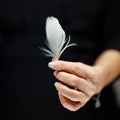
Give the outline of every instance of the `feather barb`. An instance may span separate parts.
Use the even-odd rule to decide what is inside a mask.
[[[59,59],[61,55],[68,47],[78,45],[75,43],[70,43],[70,35],[69,38],[66,38],[66,36],[65,32],[59,22],[58,19],[52,16],[51,17],[47,17],[46,22],[46,27],[45,25],[46,33],[46,37],[47,41],[46,39],[45,44],[46,44],[48,48],[40,48],[44,51],[45,55],[51,57],[56,60],[57,59]]]

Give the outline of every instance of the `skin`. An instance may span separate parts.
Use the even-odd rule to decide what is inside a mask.
[[[112,49],[109,49],[100,54],[98,58],[96,60],[93,66],[88,65],[80,62],[73,62],[58,60],[53,61],[48,64],[48,65],[51,69],[55,70],[54,75],[58,80],[59,81],[54,83],[55,87],[58,92],[59,100],[63,107],[71,111],[76,111],[82,107],[95,95],[100,93],[104,88],[115,80],[115,78],[119,76],[120,74],[120,51]]]

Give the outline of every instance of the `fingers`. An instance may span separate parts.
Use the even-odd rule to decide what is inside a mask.
[[[83,92],[75,90],[76,89],[72,89],[67,86],[64,85],[64,84],[57,82],[55,84],[56,89],[59,91],[60,95],[61,94],[67,98],[71,100],[76,102],[81,100],[82,101],[80,102],[85,101],[86,97],[86,96]]]
[[[56,77],[58,79],[63,83],[68,86],[70,86],[70,87],[78,90],[81,91],[88,96],[92,96],[94,92],[95,88],[96,89],[94,85],[88,81],[83,78],[77,76],[73,74],[65,73],[67,72],[56,71],[54,74]]]
[[[79,76],[86,77],[87,72],[86,71],[86,67],[88,67],[88,66],[82,63],[78,62],[70,62],[66,61],[68,62],[64,61],[56,60],[57,61],[50,62],[48,65],[51,69],[59,71],[67,71],[67,72],[75,74]]]
[[[95,69],[92,69],[94,68],[90,66],[79,62],[70,62],[57,60],[52,62],[51,62],[47,65],[52,69],[56,71],[54,73],[55,77],[61,82],[56,82],[55,85],[56,89],[57,89],[60,101],[63,106],[68,109],[72,111],[76,110],[80,108],[85,105],[88,101],[96,92],[97,87],[96,87],[97,75]]]
[[[79,109],[81,105],[82,108],[83,104],[82,106],[80,102],[74,102],[70,100],[58,93],[58,94],[60,101],[64,108],[65,108],[71,111],[75,111]]]
[[[83,92],[75,90],[76,89],[72,89],[68,87],[61,83],[57,82],[56,81],[55,86],[58,91],[59,98],[62,105],[66,108],[72,111],[76,111],[77,110],[86,104],[87,102],[90,98],[83,93]]]

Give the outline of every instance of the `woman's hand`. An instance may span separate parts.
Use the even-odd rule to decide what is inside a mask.
[[[93,95],[97,94],[106,86],[113,82],[120,74],[120,51],[112,49],[109,49],[102,52],[95,61],[94,65],[92,66],[90,66],[80,62],[71,62],[61,61],[57,60],[49,63],[49,67],[54,70],[56,71],[54,73],[55,77],[60,81],[55,83],[55,86],[58,91],[59,98],[62,105],[66,108],[72,111],[75,111],[82,107],[90,100]]]
[[[58,92],[58,94],[60,101],[63,106],[71,111],[75,111],[82,107],[90,100],[92,96],[100,92],[103,87],[102,82],[101,84],[100,79],[102,79],[99,75],[98,71],[93,67],[79,62],[69,62],[57,60],[49,63],[49,67],[54,70],[56,71],[54,73],[55,77],[60,81],[55,83],[55,86]]]

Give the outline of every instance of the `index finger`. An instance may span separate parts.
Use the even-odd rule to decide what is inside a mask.
[[[69,73],[74,74],[81,77],[85,77],[86,75],[86,67],[88,67],[84,64],[80,62],[73,62],[58,60],[50,62],[49,63],[48,65],[51,69],[59,71],[64,71]]]

